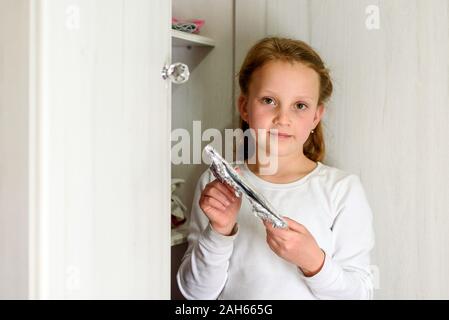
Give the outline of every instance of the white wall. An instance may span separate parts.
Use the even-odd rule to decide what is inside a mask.
[[[29,69],[28,58],[28,12],[29,8],[27,0],[0,0],[0,235],[2,239],[0,247],[0,298],[20,299],[27,297],[28,289],[28,209],[29,205],[28,198],[28,132],[28,73]]]
[[[373,254],[373,264],[379,268],[380,286],[375,293],[377,298],[445,298],[449,298],[449,214],[449,169],[446,164],[449,157],[449,145],[446,140],[449,117],[449,3],[444,0],[391,0],[387,1],[351,0],[342,1],[330,0],[237,0],[236,14],[236,71],[240,65],[245,52],[255,41],[267,34],[294,37],[310,43],[322,56],[332,70],[335,90],[324,120],[328,150],[328,154],[324,162],[360,175],[373,210],[377,244]],[[370,4],[379,7],[380,29],[367,30],[365,23],[369,15],[365,11]]]

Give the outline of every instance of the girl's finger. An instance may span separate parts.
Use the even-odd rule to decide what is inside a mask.
[[[223,205],[226,207],[230,205],[231,203],[231,202],[227,196],[217,188],[211,188],[207,194],[206,195],[215,199],[218,201]]]
[[[204,195],[204,204],[213,208],[220,211],[226,210],[226,207],[219,201],[212,197],[206,195],[205,197]]]
[[[210,215],[215,216],[213,217],[218,217],[223,214],[223,210],[215,209],[217,208],[208,205],[207,206],[204,210],[204,212],[206,212]]]
[[[236,196],[234,188],[230,186],[227,184],[225,184],[226,189],[227,188],[231,195],[233,199],[234,199],[238,197]]]
[[[302,233],[308,233],[307,229],[301,224],[292,219],[291,219],[287,217],[283,217],[286,221],[288,225],[289,229],[290,229],[297,232]]]
[[[224,193],[223,192],[220,188],[212,188],[207,195],[212,197],[216,199],[222,203],[226,207],[230,205],[235,200],[230,199],[229,196]]]
[[[267,234],[266,241],[270,248],[274,251],[278,251],[281,245],[280,244],[276,239],[272,237]]]
[[[264,220],[263,222],[266,228],[267,234],[268,234],[273,237],[283,241],[287,241],[289,237],[288,236],[289,232],[292,232],[287,229],[274,228],[271,222]]]
[[[230,202],[234,202],[236,197],[235,196],[232,191],[231,191],[227,185],[217,181],[217,182],[214,186],[226,196],[229,201]]]

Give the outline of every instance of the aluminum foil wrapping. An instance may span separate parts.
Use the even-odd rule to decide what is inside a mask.
[[[204,150],[211,160],[210,169],[214,175],[220,182],[225,183],[234,189],[236,196],[240,197],[244,194],[248,199],[253,209],[253,213],[261,219],[270,221],[274,227],[283,228],[287,228],[287,224],[281,216],[277,214],[272,206],[262,195],[257,192],[253,186],[240,175],[236,171],[211,145],[207,145]]]

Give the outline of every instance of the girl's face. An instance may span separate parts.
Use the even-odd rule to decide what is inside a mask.
[[[258,149],[262,141],[265,146],[270,137],[277,140],[278,147],[277,156],[294,156],[303,155],[303,146],[312,131],[318,124],[324,112],[324,105],[318,105],[319,93],[319,76],[317,72],[301,63],[296,62],[272,61],[264,65],[252,74],[249,89],[248,96],[240,96],[238,102],[239,109],[242,119],[246,121],[251,129],[266,129],[266,136],[257,136]],[[273,133],[276,128],[279,134]]]

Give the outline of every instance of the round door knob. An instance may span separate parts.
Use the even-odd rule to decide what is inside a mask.
[[[181,84],[187,81],[188,81],[190,73],[187,65],[179,62],[173,64],[164,66],[162,70],[162,77],[164,80],[169,79],[174,83],[177,84]]]

